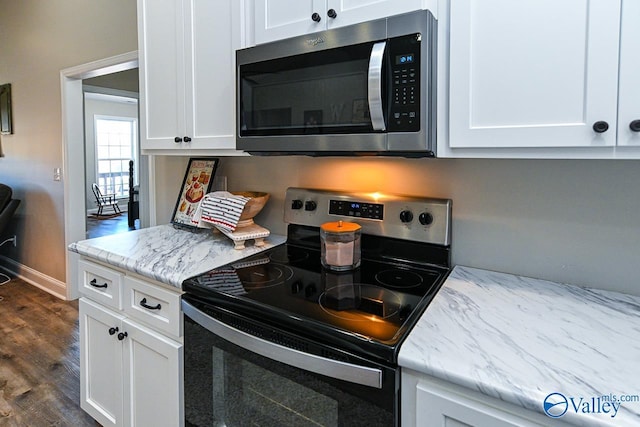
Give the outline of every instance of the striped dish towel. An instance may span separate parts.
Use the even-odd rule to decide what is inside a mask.
[[[233,232],[236,228],[245,205],[251,198],[235,195],[228,192],[214,192],[206,195],[201,202],[201,206],[202,210],[200,220],[212,224],[219,228]]]

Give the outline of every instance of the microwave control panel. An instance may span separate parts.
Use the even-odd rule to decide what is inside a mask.
[[[421,74],[420,59],[421,37],[419,33],[414,35],[393,38],[388,41],[387,50],[389,68],[388,69],[390,81],[389,86],[390,90],[388,107],[389,111],[388,127],[389,131],[420,131],[420,118]]]

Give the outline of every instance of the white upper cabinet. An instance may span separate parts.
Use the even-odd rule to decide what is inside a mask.
[[[423,8],[424,0],[299,0],[295,1],[287,0],[255,0],[255,8],[254,31],[255,43],[258,44],[305,34],[367,21],[403,13]]]
[[[146,152],[161,150],[235,150],[235,50],[241,47],[242,35],[241,14],[242,2],[227,0],[213,2],[209,0],[138,0],[138,20],[140,76],[140,101],[141,147]]]
[[[624,1],[622,5],[621,35],[619,85],[618,141],[619,147],[630,146],[640,147],[640,24],[640,1]]]
[[[515,2],[511,0],[451,0],[450,17],[449,148],[596,147],[615,146],[618,91],[618,63],[620,28],[620,0],[525,0]]]

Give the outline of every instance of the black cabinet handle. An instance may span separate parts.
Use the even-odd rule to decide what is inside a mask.
[[[315,22],[320,22],[321,20],[321,16],[317,13],[313,13],[311,19]]]
[[[147,302],[146,298],[144,298],[140,301],[140,305],[145,308],[151,310],[160,310],[161,308],[161,304],[158,303],[156,306],[151,306],[147,304]]]
[[[188,136],[185,136],[183,139],[185,143],[187,143],[191,142],[192,139]]]
[[[337,17],[337,14],[335,10],[333,9],[329,9],[327,13],[328,17],[334,19]]]
[[[118,340],[123,341],[121,340],[125,340],[123,339],[128,336],[128,333],[126,332],[122,332],[117,335]]]
[[[110,327],[108,331],[109,335],[113,335],[120,330],[119,329],[118,327]]]
[[[598,121],[593,124],[593,130],[597,133],[602,133],[606,132],[609,128],[609,126],[607,122],[605,121]]]
[[[175,137],[174,140],[175,143],[180,143],[182,142],[182,138],[180,137]]]
[[[107,288],[108,286],[107,282],[101,285],[98,285],[97,283],[97,279],[94,278],[94,279],[89,282],[90,285],[97,288]]]
[[[629,126],[632,132],[640,132],[640,119],[638,120],[634,120],[630,122]]]

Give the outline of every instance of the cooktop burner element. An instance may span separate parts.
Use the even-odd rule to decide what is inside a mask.
[[[236,268],[235,271],[239,280],[247,291],[254,289],[261,289],[267,287],[280,285],[293,276],[293,273],[291,269],[284,265],[279,265],[270,263],[253,266],[248,268]]]
[[[376,280],[385,286],[393,288],[407,288],[419,286],[423,280],[421,276],[411,271],[398,269],[391,269],[389,270],[385,270],[380,272],[375,275]]]
[[[289,221],[287,243],[187,280],[183,285],[185,292],[207,304],[356,354],[396,363],[399,345],[435,295],[450,270],[449,251],[451,201],[445,200],[362,194],[351,194],[295,189],[289,189],[287,193],[285,219]],[[362,227],[362,261],[360,267],[352,271],[334,272],[321,267],[319,224],[339,219],[358,222]],[[429,213],[432,222],[423,225],[418,219],[421,213]],[[379,213],[374,218],[361,216],[365,206],[367,212],[374,210]]]
[[[389,290],[376,286],[356,283],[354,284],[337,286],[327,289],[320,295],[319,302],[324,311],[331,315],[353,321],[363,321],[368,322],[375,316],[384,319],[390,318],[399,313],[402,306],[402,302],[400,296]]]
[[[269,257],[272,261],[285,264],[291,262],[299,262],[305,260],[309,255],[307,251],[293,247],[285,246],[281,246],[283,247],[275,248],[273,252],[269,254]]]

